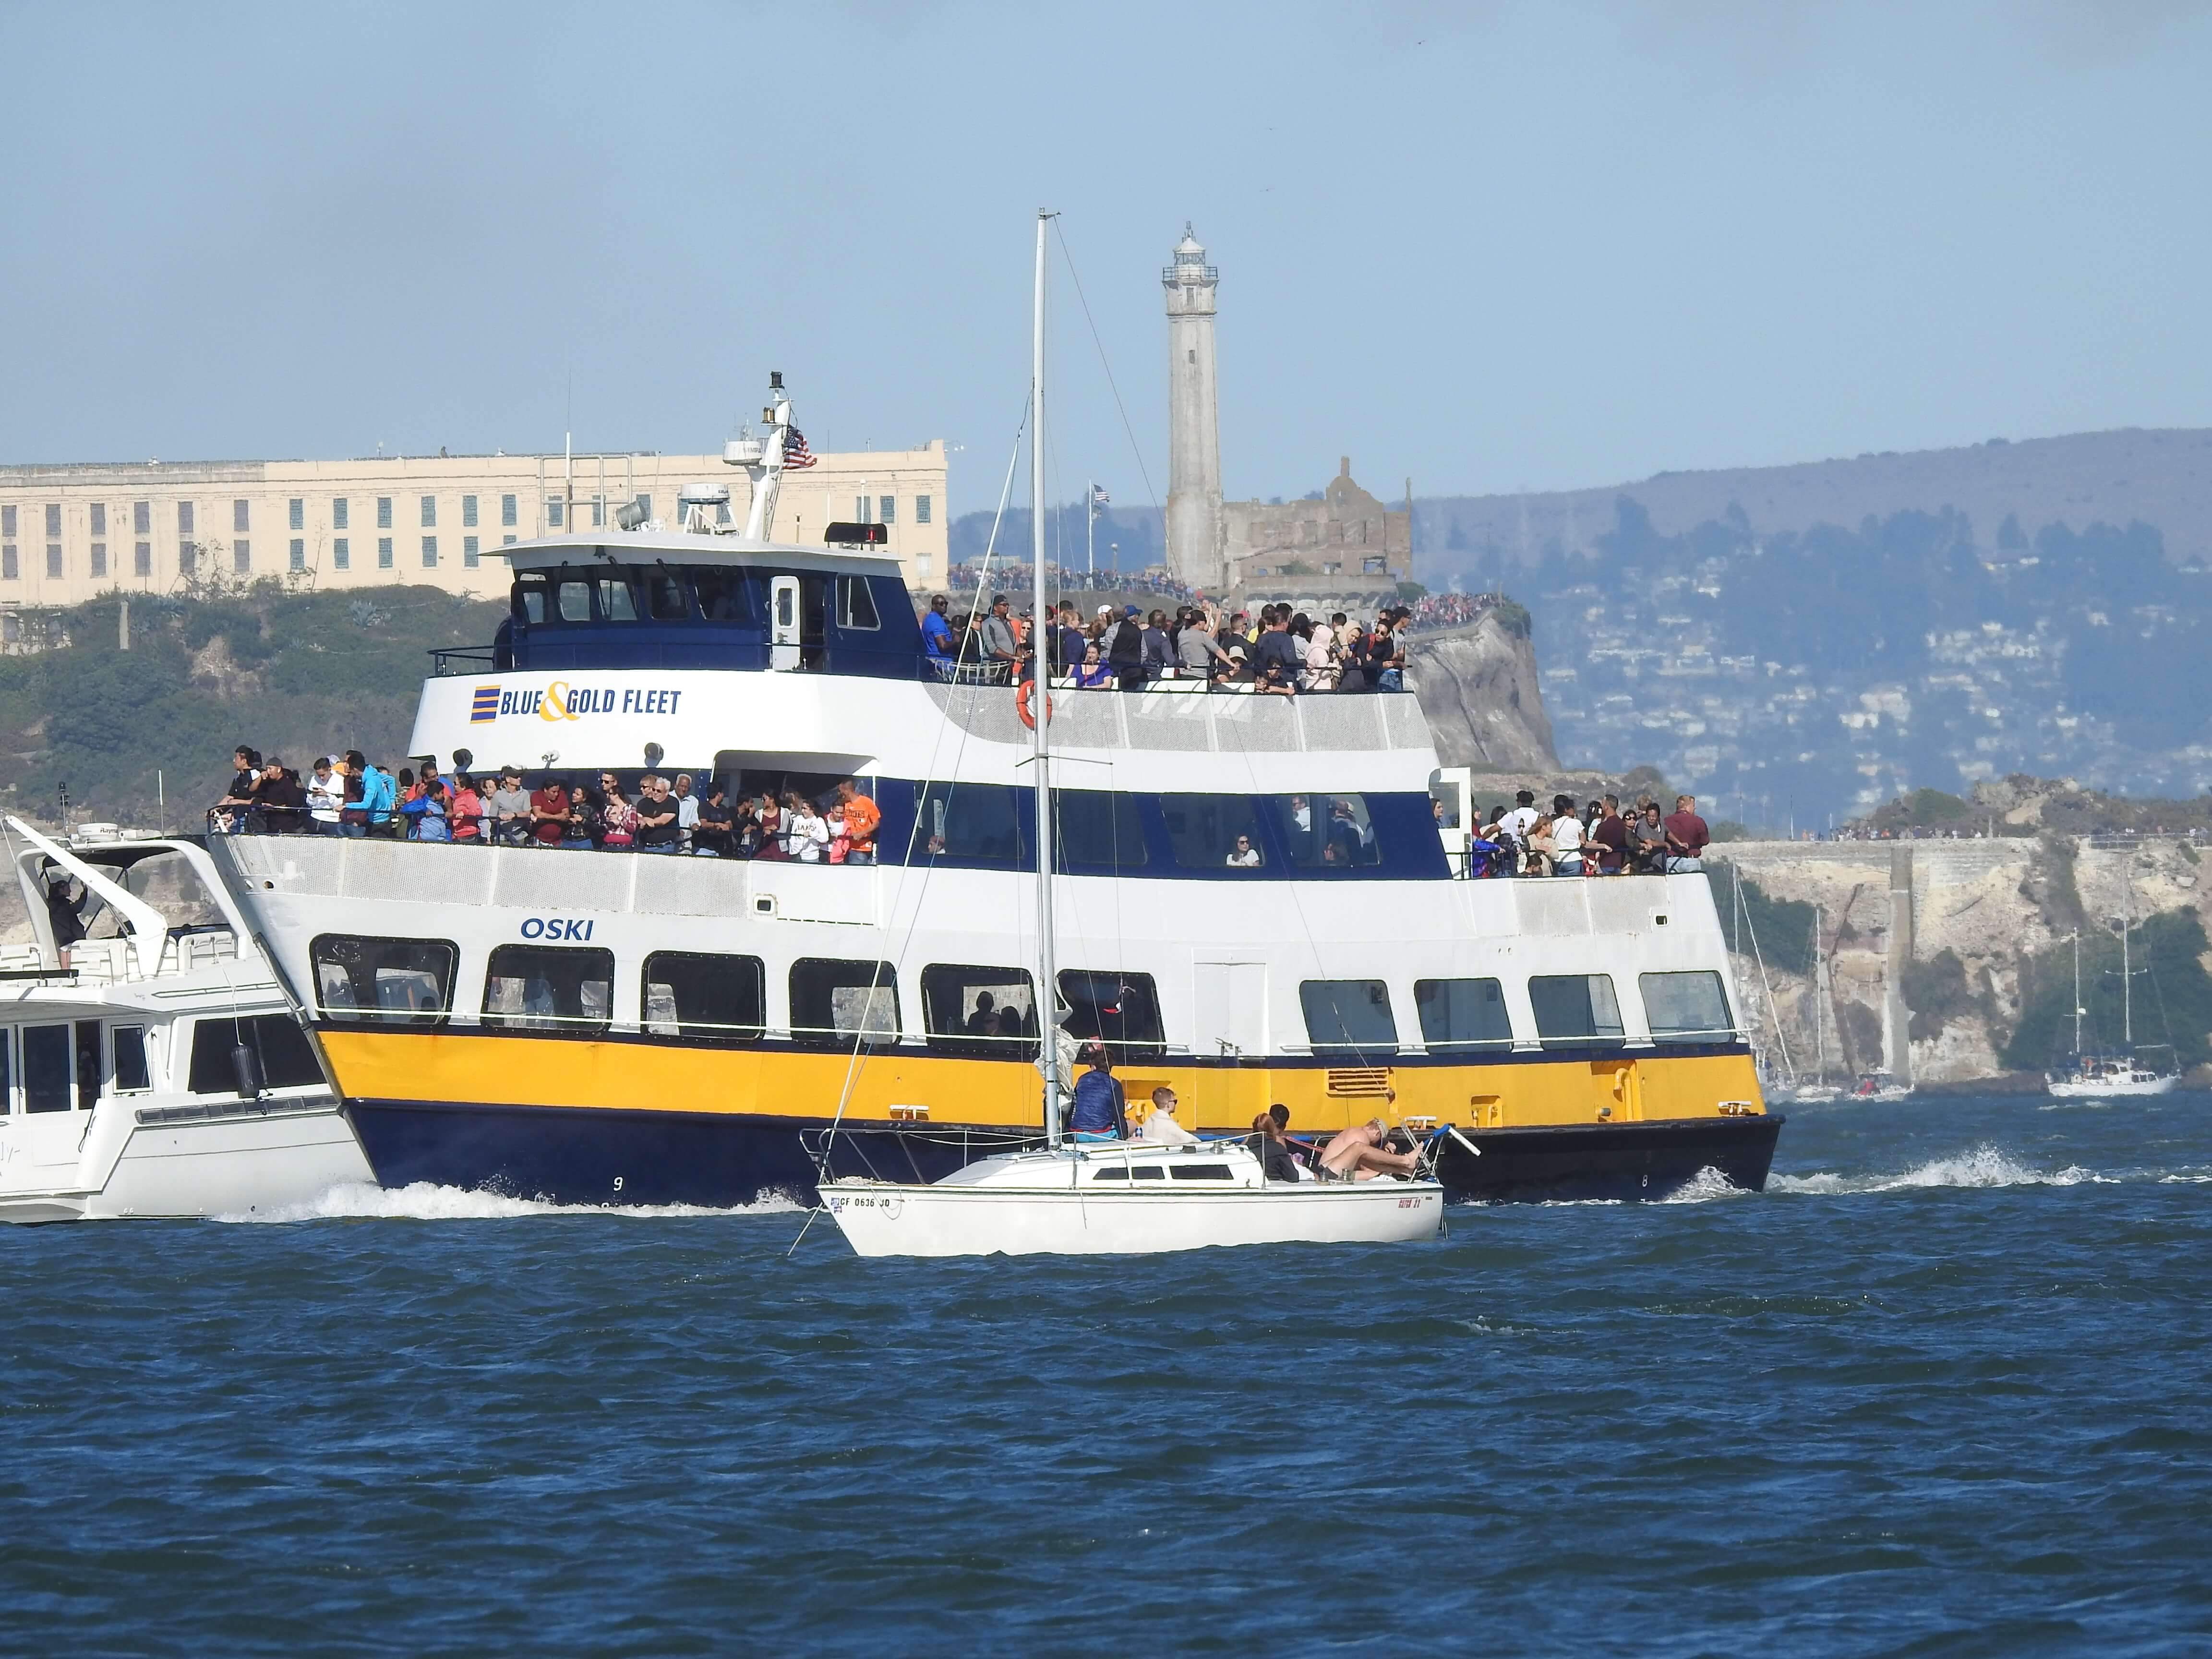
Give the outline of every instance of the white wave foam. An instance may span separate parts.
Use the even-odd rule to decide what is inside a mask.
[[[786,1199],[771,1199],[750,1206],[720,1209],[686,1205],[610,1206],[556,1204],[540,1199],[522,1199],[418,1182],[403,1188],[388,1189],[365,1183],[342,1183],[307,1201],[247,1214],[222,1215],[215,1219],[235,1223],[291,1223],[329,1219],[501,1220],[552,1215],[580,1215],[644,1218],[665,1218],[800,1212],[801,1206]]]
[[[1779,1174],[1769,1176],[1770,1191],[1823,1194],[1852,1194],[1946,1188],[1985,1188],[2040,1185],[2064,1187],[2086,1182],[2108,1183],[2112,1179],[2074,1164],[2052,1172],[2033,1169],[1986,1144],[1960,1154],[1930,1160],[1899,1173],[1847,1176],[1827,1171],[1801,1177]]]
[[[1699,1170],[1684,1185],[1656,1202],[1665,1204],[1688,1204],[1749,1196],[1748,1189],[1734,1185],[1717,1167],[1706,1166]]]

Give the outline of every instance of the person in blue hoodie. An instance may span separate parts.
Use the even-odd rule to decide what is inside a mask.
[[[1130,1138],[1122,1085],[1112,1076],[1110,1057],[1103,1043],[1094,1041],[1084,1046],[1078,1058],[1090,1067],[1076,1083],[1066,1126],[1073,1139],[1079,1141],[1125,1140]]]
[[[361,781],[361,795],[357,802],[349,804],[349,810],[342,814],[341,831],[349,836],[389,835],[395,823],[396,783],[392,775],[367,762],[361,751],[352,750],[346,757],[349,774]],[[359,812],[358,821],[352,814]]]

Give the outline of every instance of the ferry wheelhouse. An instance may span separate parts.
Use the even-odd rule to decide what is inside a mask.
[[[1037,1138],[1040,1030],[1106,1042],[1133,1109],[1166,1085],[1200,1133],[1239,1132],[1278,1101],[1302,1136],[1379,1117],[1418,1134],[1455,1125],[1439,1174],[1477,1197],[1661,1196],[1711,1167],[1746,1188],[1763,1184],[1779,1123],[1762,1105],[1715,911],[1702,875],[1547,881],[1457,879],[1431,813],[1435,750],[1413,695],[1232,696],[1170,681],[1143,692],[1054,690],[1055,984],[1042,1009],[1030,961],[1037,862],[1029,740],[1012,686],[949,681],[929,659],[896,562],[870,545],[793,546],[765,538],[785,412],[779,404],[767,480],[742,531],[710,490],[692,492],[678,524],[577,531],[513,546],[512,613],[489,651],[442,659],[422,690],[411,752],[541,777],[688,773],[737,797],[794,789],[817,799],[852,778],[882,811],[873,865],[281,836],[226,840],[227,874],[314,1032],[380,1181],[483,1187],[567,1202],[740,1204],[772,1192],[811,1196],[824,1129],[831,1172],[927,1180]]]

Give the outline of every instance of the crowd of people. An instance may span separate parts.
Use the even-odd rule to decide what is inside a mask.
[[[1197,681],[1207,688],[1286,696],[1328,692],[1403,691],[1408,606],[1387,607],[1366,624],[1338,611],[1322,620],[1281,603],[1224,615],[1210,604],[1185,604],[1175,609],[1102,605],[1088,618],[1073,602],[1062,602],[1044,629],[1045,661],[1054,683],[1064,687],[1139,691],[1165,681]],[[1001,592],[979,614],[956,611],[946,594],[933,597],[921,617],[927,657],[945,677],[1002,684],[1033,678],[1033,619]]]
[[[1626,810],[1613,793],[1589,800],[1578,810],[1571,796],[1555,794],[1549,811],[1540,810],[1533,790],[1518,791],[1514,805],[1492,807],[1470,835],[1468,875],[1478,878],[1505,877],[1593,877],[1699,872],[1711,834],[1692,795],[1677,796],[1673,813],[1662,815],[1661,805],[1648,794],[1640,795]],[[1456,829],[1440,801],[1434,807],[1439,826]]]
[[[690,773],[644,773],[633,788],[612,770],[570,778],[550,774],[526,789],[520,768],[443,773],[432,758],[392,772],[367,760],[359,750],[318,757],[304,780],[279,757],[240,746],[230,789],[210,813],[210,830],[222,834],[289,834],[864,865],[874,863],[880,811],[854,779],[843,780],[821,801],[797,790],[761,791],[732,799],[716,779],[700,788]]]

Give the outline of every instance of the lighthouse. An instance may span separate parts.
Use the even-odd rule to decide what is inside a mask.
[[[1173,263],[1162,272],[1169,325],[1170,364],[1170,487],[1165,515],[1166,556],[1171,574],[1186,583],[1217,589],[1224,583],[1221,531],[1222,491],[1218,437],[1218,407],[1214,326],[1218,270],[1206,263],[1206,252],[1187,222],[1185,236],[1173,251]]]

